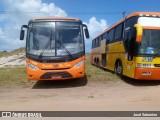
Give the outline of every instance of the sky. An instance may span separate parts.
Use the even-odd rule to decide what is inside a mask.
[[[25,40],[20,42],[19,37],[20,29],[21,25],[26,24],[27,24],[30,19],[35,17],[50,16],[65,16],[79,18],[88,26],[89,31],[90,35],[90,39],[86,39],[85,41],[86,45],[86,52],[90,52],[91,50],[91,43],[93,38],[102,32],[108,27],[117,22],[123,18],[122,12],[126,11],[126,15],[127,15],[133,12],[141,11],[145,11],[160,12],[160,0],[0,0],[0,50],[13,50],[21,47],[25,47]]]

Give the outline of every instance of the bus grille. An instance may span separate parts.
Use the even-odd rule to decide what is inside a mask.
[[[34,59],[35,61],[43,63],[59,63],[66,62],[66,60],[42,60]]]
[[[69,62],[75,60],[79,58],[79,56],[77,57],[71,58],[67,58],[55,59],[51,59],[51,58],[47,60],[48,59],[44,60],[46,59],[33,58],[32,59],[30,58],[32,60],[37,61],[35,62],[46,63],[56,63]]]
[[[72,78],[73,77],[70,73],[66,72],[48,72],[44,74],[39,78],[44,79],[52,78],[52,76],[60,76],[62,78]]]

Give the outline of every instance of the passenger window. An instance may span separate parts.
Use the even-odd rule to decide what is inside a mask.
[[[115,29],[111,29],[108,34],[107,36],[107,40],[110,42],[112,42],[114,39],[114,33]]]
[[[92,48],[94,48],[94,40],[92,40]]]
[[[106,39],[107,33],[106,33],[104,34],[103,35],[103,39]]]
[[[120,40],[122,37],[123,25],[121,24],[117,26],[115,32],[115,40]]]
[[[100,38],[101,37],[97,38],[97,48],[100,44]]]

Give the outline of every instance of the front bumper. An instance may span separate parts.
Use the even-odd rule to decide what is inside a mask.
[[[77,68],[72,67],[72,68],[60,70],[40,70],[42,69],[34,70],[30,69],[32,68],[26,67],[27,71],[27,73],[28,80],[62,80],[71,79],[84,77],[85,73],[84,74],[85,70],[85,66],[83,63],[83,65]]]
[[[135,74],[134,79],[147,80],[160,80],[160,74],[159,76],[160,72],[160,68],[136,68],[135,70]]]

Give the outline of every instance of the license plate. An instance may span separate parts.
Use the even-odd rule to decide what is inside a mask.
[[[54,79],[58,80],[56,79],[61,79],[63,77],[59,76],[53,76],[50,78]]]

